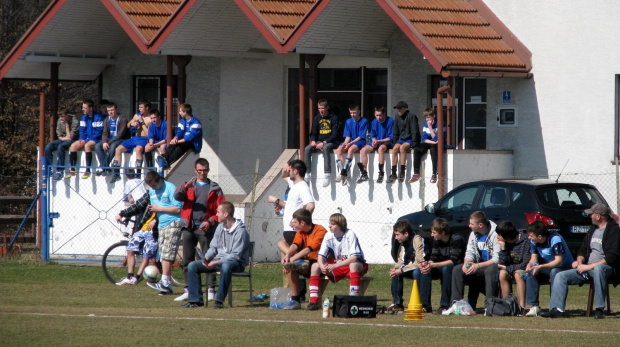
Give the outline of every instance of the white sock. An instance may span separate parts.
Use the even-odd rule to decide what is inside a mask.
[[[163,283],[161,284],[167,287],[170,286],[170,279],[168,275],[162,275],[161,281]]]

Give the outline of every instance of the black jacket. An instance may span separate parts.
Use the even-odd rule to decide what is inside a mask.
[[[602,243],[604,258],[607,264],[615,270],[615,274],[613,281],[614,286],[620,284],[620,227],[616,221],[610,218],[609,219],[602,236]],[[592,225],[586,236],[583,240],[577,255],[584,257],[587,263],[592,250],[590,246],[591,240],[594,232],[598,226]]]

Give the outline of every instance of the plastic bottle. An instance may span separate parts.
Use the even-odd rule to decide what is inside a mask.
[[[323,303],[323,310],[322,317],[325,318],[329,318],[330,310],[330,302],[329,298],[326,297]]]
[[[533,276],[533,271],[531,270],[527,271],[526,271],[523,277],[524,281],[525,280],[529,277]],[[535,263],[530,266],[532,267],[540,265],[537,263]]]
[[[369,145],[371,144],[372,140],[371,138],[370,129],[367,130],[366,139],[366,144]]]

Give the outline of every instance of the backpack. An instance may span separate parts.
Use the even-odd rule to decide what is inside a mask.
[[[503,299],[495,297],[490,297],[485,300],[485,316],[515,316],[521,314],[522,309],[518,303],[517,297],[511,294]]]

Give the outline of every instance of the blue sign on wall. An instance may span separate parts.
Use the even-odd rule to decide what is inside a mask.
[[[511,102],[511,91],[503,91],[503,104],[510,104]]]

